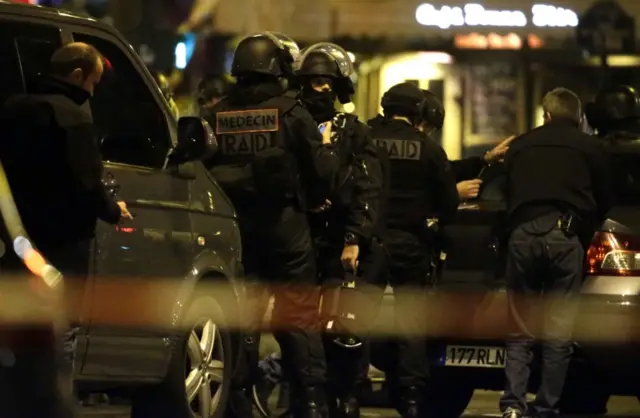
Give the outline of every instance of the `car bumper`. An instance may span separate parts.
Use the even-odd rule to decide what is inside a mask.
[[[619,277],[589,276],[584,282],[580,307],[574,330],[574,339],[582,356],[587,361],[594,366],[618,377],[623,376],[637,376],[640,370],[640,277]]]

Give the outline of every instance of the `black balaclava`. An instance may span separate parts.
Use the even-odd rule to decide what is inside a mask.
[[[317,123],[322,123],[331,120],[335,115],[335,102],[337,97],[335,92],[331,91],[324,91],[320,92],[315,90],[308,83],[301,89],[301,99],[307,109]]]

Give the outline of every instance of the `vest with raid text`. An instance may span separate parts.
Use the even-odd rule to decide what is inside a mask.
[[[407,137],[395,137],[386,132],[382,132],[372,128],[372,137],[379,149],[385,156],[388,166],[385,175],[388,179],[387,224],[388,228],[409,229],[422,226],[429,213],[427,194],[428,185],[427,184],[426,168],[423,162],[424,143],[427,139],[418,134]]]
[[[299,103],[294,99],[282,95],[258,104],[242,106],[233,106],[225,99],[214,107],[209,121],[213,124],[219,147],[216,156],[207,164],[211,173],[236,205],[259,203],[280,205],[295,198],[298,186],[298,170],[296,158],[290,150],[283,124],[284,117]]]

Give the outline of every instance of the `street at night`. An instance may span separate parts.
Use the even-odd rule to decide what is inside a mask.
[[[495,417],[501,416],[497,409],[499,393],[486,391],[476,391],[474,398],[471,403],[464,416],[468,418]],[[609,412],[606,417],[625,417],[638,416],[640,413],[640,404],[636,398],[632,397],[612,397],[609,402],[608,406]],[[100,408],[92,409],[86,408],[82,409],[81,417],[104,418],[129,418],[128,408],[124,407],[115,407],[111,408]],[[365,408],[362,413],[362,417],[373,418],[391,417],[395,418],[400,416],[396,412],[389,409],[374,408]],[[259,414],[254,415],[257,418]]]

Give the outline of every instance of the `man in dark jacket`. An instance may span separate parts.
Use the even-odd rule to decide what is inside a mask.
[[[581,103],[575,93],[559,87],[545,95],[542,102],[545,124],[517,138],[512,144],[505,157],[507,193],[507,228],[510,232],[507,251],[507,282],[510,316],[513,326],[506,343],[505,390],[499,404],[505,418],[519,418],[529,412],[526,396],[535,337],[542,339],[542,356],[541,381],[533,404],[535,416],[552,418],[558,416],[558,407],[572,353],[571,334],[582,282],[585,251],[580,237],[591,237],[596,226],[602,221],[613,202],[610,170],[601,141],[579,130],[582,117]],[[540,324],[539,333],[532,331],[534,324]],[[537,313],[533,307],[545,306]]]
[[[3,137],[0,143],[0,158],[4,166],[16,205],[29,238],[42,253],[65,277],[66,308],[73,310],[79,302],[74,296],[81,294],[85,279],[89,273],[90,247],[98,218],[115,225],[122,218],[132,218],[124,202],[117,202],[107,191],[102,182],[102,163],[93,129],[90,111],[84,105],[91,96],[103,73],[102,57],[94,47],[80,42],[62,46],[51,58],[49,73],[31,81],[28,92],[9,99],[4,105],[0,116],[3,129]],[[6,335],[10,348],[15,356],[15,366],[0,370],[1,384],[11,386],[13,396],[1,405],[3,417],[69,417],[72,413],[57,387],[56,351],[58,347],[52,325],[39,323],[27,328],[18,326]],[[64,334],[64,369],[62,373],[67,380],[64,392],[71,390],[75,345],[75,328]],[[23,262],[11,250],[0,261],[5,277],[24,274]],[[18,242],[17,237],[10,237],[5,228],[2,235],[5,242]]]

